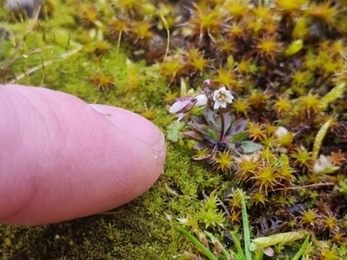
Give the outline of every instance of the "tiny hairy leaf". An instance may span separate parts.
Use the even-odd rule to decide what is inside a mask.
[[[253,153],[260,150],[263,147],[258,143],[256,143],[252,141],[242,141],[241,144],[242,149],[243,147],[243,151],[245,154],[249,153]]]
[[[167,135],[167,139],[173,142],[177,142],[181,137],[182,135],[180,131],[184,125],[184,123],[178,121],[174,121],[168,126]]]

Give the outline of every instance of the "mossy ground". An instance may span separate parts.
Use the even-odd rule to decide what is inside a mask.
[[[24,227],[0,226],[1,259],[186,259],[183,252],[200,253],[175,228],[179,221],[186,223],[201,240],[206,239],[200,231],[207,230],[216,235],[222,243],[233,247],[228,231],[234,231],[241,241],[240,199],[233,188],[238,185],[245,189],[250,198],[248,208],[254,235],[264,236],[303,228],[312,232],[312,240],[304,259],[336,259],[347,256],[345,229],[347,225],[346,210],[346,161],[347,127],[345,102],[340,97],[346,94],[346,35],[345,2],[297,1],[278,0],[267,6],[250,6],[248,1],[195,1],[195,6],[188,1],[146,1],[120,0],[104,1],[50,0],[39,20],[32,24],[32,20],[17,18],[0,10],[0,20],[7,21],[0,26],[0,36],[4,39],[0,44],[0,83],[13,82],[28,85],[41,86],[75,95],[87,102],[113,105],[132,110],[150,119],[165,132],[175,118],[167,113],[168,107],[178,95],[180,80],[196,90],[204,79],[211,77],[214,83],[225,85],[236,93],[237,97],[229,112],[250,121],[247,131],[251,139],[262,144],[264,148],[256,162],[240,160],[232,166],[227,153],[226,160],[215,161],[210,168],[189,159],[193,154],[191,141],[168,142],[168,154],[164,173],[149,191],[134,201],[113,211],[81,219],[39,227]],[[313,161],[321,154],[334,156],[338,171],[327,173],[312,172]],[[281,245],[274,247],[278,259],[286,259],[301,246],[299,242],[288,247]],[[326,122],[331,122],[330,129],[321,135],[324,140],[312,155],[317,133]],[[168,29],[171,33],[169,52],[165,56]],[[289,130],[279,139],[276,129]],[[256,167],[257,171],[249,171],[249,167]],[[255,173],[269,173],[260,177]]]
[[[56,224],[37,227],[19,227],[0,225],[0,259],[171,259],[176,256],[180,259],[179,255],[185,250],[194,251],[191,245],[175,230],[176,218],[184,217],[188,214],[196,215],[203,203],[195,198],[202,186],[211,188],[216,185],[218,177],[210,178],[207,172],[200,166],[192,164],[189,158],[179,145],[168,144],[168,155],[164,174],[152,188],[140,198],[112,212]],[[84,45],[76,42],[78,32],[73,15],[77,2],[72,1],[62,4],[54,0],[54,14],[50,19],[39,20],[37,26],[25,38],[23,47],[17,50],[12,46],[10,40],[15,40],[17,44],[22,40],[31,20],[2,23],[1,29],[13,32],[14,38],[2,43],[1,62],[11,55],[18,58],[6,67],[1,76],[2,83],[9,82],[13,75],[19,75],[33,67],[39,66],[38,70],[14,82],[25,85],[42,86],[72,94],[89,103],[97,103],[117,106],[132,110],[147,117],[164,130],[174,117],[167,115],[167,108],[163,101],[168,85],[160,75],[158,66],[146,66],[142,62],[132,63],[122,51],[113,46],[100,58],[94,55],[95,46],[94,39],[87,34]],[[89,77],[97,71],[108,75],[113,79],[109,89],[96,89]],[[171,195],[168,186],[173,186],[180,190],[182,195]],[[0,20],[6,21],[7,14],[1,11]],[[68,52],[79,49],[75,54],[69,55]],[[40,66],[47,61],[46,66]]]

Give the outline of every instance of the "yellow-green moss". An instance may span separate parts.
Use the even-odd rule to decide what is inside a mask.
[[[192,246],[175,230],[176,218],[198,213],[202,203],[195,198],[202,181],[204,186],[215,186],[201,166],[193,165],[179,146],[169,146],[168,158],[164,174],[152,189],[140,198],[112,212],[57,224],[37,227],[14,227],[0,224],[0,259],[170,259],[186,250],[193,250]],[[13,33],[17,46],[11,45],[11,41],[4,41],[0,64],[11,55],[17,58],[5,67],[12,72],[2,79],[2,83],[12,81],[28,85],[41,86],[69,93],[81,98],[86,102],[106,104],[123,107],[141,113],[149,109],[154,110],[156,115],[153,121],[163,129],[174,119],[167,116],[166,108],[163,100],[166,89],[166,84],[159,74],[159,66],[147,66],[140,62],[131,62],[120,48],[120,51],[115,44],[100,57],[95,55],[96,41],[91,37],[92,31],[85,31],[84,45],[76,41],[82,36],[76,30],[74,14],[78,1],[68,1],[65,5],[53,0],[55,9],[52,17],[38,22],[33,30],[25,37],[30,20],[19,23],[6,22],[3,27]],[[90,74],[96,71],[107,73],[115,80],[108,92],[98,91],[89,79]],[[173,186],[185,195],[173,196],[168,194],[167,186]],[[26,76],[21,74],[37,66],[36,70]],[[6,14],[1,10],[0,19],[5,19]],[[21,77],[17,82],[12,76],[14,74]]]
[[[326,12],[317,12],[316,6],[320,1],[304,7],[305,0],[292,4],[287,0],[276,1],[270,6],[251,7],[247,1],[197,1],[190,20],[183,20],[187,26],[182,28],[180,21],[187,8],[164,1],[117,1],[47,0],[49,13],[33,25],[30,20],[13,22],[14,17],[9,15],[0,8],[0,20],[7,20],[0,27],[0,36],[6,36],[6,41],[0,42],[0,83],[11,82],[45,87],[73,94],[87,102],[119,106],[144,115],[165,131],[175,118],[167,113],[167,105],[173,101],[179,91],[175,84],[181,81],[196,89],[204,78],[211,77],[215,83],[225,84],[237,94],[238,98],[233,105],[232,111],[254,121],[248,124],[248,134],[256,141],[262,142],[265,148],[261,155],[265,158],[257,169],[273,169],[290,175],[293,166],[286,162],[291,158],[304,174],[309,171],[312,161],[300,159],[304,151],[310,159],[311,153],[304,147],[311,147],[319,125],[327,121],[322,113],[328,106],[332,118],[337,113],[346,118],[344,100],[334,100],[345,93],[344,86],[337,92],[329,92],[333,85],[342,86],[346,81],[346,48],[344,42],[346,31],[344,11],[338,12],[325,1],[321,6],[337,15],[325,16]],[[174,227],[188,218],[195,234],[199,233],[197,226],[214,233],[223,242],[220,226],[225,226],[224,233],[232,230],[240,236],[240,206],[232,190],[237,179],[257,191],[247,190],[251,195],[249,214],[258,219],[260,204],[266,208],[268,204],[282,204],[294,208],[295,196],[268,196],[268,189],[246,175],[232,177],[227,174],[206,171],[206,166],[190,160],[192,153],[188,148],[192,143],[181,140],[176,144],[168,143],[168,155],[164,173],[153,187],[140,198],[114,211],[85,218],[41,227],[15,227],[0,225],[0,259],[186,259],[181,255],[185,251],[200,254]],[[306,206],[313,207],[320,193],[310,189],[299,189],[297,197],[311,198]],[[320,181],[318,174],[299,176],[297,186]],[[317,120],[311,119],[309,131],[292,126],[304,121],[303,113],[313,118],[318,114]],[[278,125],[288,126],[289,134],[277,138],[274,133]],[[343,244],[347,238],[338,232],[334,236],[334,243]],[[290,156],[280,153],[273,145],[286,147]],[[293,140],[301,136],[303,145],[291,147]],[[219,200],[227,197],[231,194],[224,202],[227,213],[223,213]],[[171,42],[167,45],[167,29],[171,29]],[[338,32],[340,39],[335,41],[331,32]],[[273,212],[270,208],[269,215],[280,215],[284,212]],[[327,38],[316,43],[316,37]],[[346,1],[340,1],[341,7],[346,6]],[[320,91],[328,97],[322,100]],[[237,167],[242,170],[241,160]],[[318,88],[318,93],[310,91]],[[269,167],[274,161],[279,163]],[[297,225],[292,219],[292,227]]]

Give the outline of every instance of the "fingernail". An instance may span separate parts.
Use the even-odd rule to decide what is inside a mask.
[[[92,104],[90,106],[104,116],[113,124],[118,128],[124,132],[130,135],[144,143],[150,146],[155,150],[162,150],[165,144],[164,136],[160,129],[151,122],[141,116],[127,110],[119,108],[104,105],[100,105]]]

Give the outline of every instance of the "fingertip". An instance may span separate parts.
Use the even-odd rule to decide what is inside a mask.
[[[5,156],[0,164],[0,175],[2,179],[0,186],[0,221],[4,223],[34,225],[56,222],[85,216],[112,209],[128,202],[141,195],[153,185],[163,171],[166,154],[166,147],[164,137],[160,129],[147,120],[138,115],[123,109],[101,105],[89,105],[70,95],[40,88],[17,87],[12,89],[8,105],[16,104],[16,111],[25,111],[25,116],[31,120],[21,120],[23,113],[4,117],[11,118],[0,131],[7,131],[7,137],[11,139],[12,132],[22,139],[14,143],[9,142]],[[3,113],[12,113],[12,109],[2,109]],[[16,102],[18,93],[23,102]],[[19,136],[18,129],[23,129]],[[32,106],[29,110],[27,103]]]
[[[165,141],[164,136],[162,132],[158,127],[148,120],[143,117],[128,110],[116,107],[104,105],[94,104],[90,104],[90,106],[102,115],[120,130],[130,135],[134,138],[137,139],[147,145],[151,146],[154,150],[158,150],[158,152],[162,153],[166,151]]]

